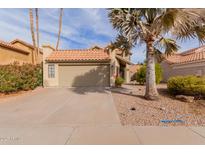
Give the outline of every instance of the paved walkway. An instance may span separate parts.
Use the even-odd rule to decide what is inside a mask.
[[[75,89],[58,88],[54,89],[44,89],[33,91],[32,93],[26,94],[20,96],[3,99],[0,99],[0,144],[205,144],[205,128],[201,127],[159,127],[121,126],[118,115],[114,105],[110,91],[105,89],[81,88]]]
[[[23,127],[6,127],[0,128],[0,144],[107,144],[167,144],[205,144],[205,129],[202,127],[195,127],[191,128],[181,127],[148,127],[138,126],[134,127],[112,126],[78,126],[74,127],[68,126],[47,126],[43,126]]]

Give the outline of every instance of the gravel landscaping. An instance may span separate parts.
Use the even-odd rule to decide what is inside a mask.
[[[124,85],[120,88],[113,88],[112,93],[116,107],[118,111],[122,125],[148,126],[205,126],[205,100],[195,101],[191,103],[183,102],[176,99],[168,94],[167,89],[165,84],[158,85],[158,90],[161,98],[157,101],[149,101],[144,99],[143,97],[145,90],[145,86],[137,85]]]

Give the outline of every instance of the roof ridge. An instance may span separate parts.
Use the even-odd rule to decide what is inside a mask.
[[[25,41],[18,38],[16,38],[8,43],[12,44],[17,41],[18,41],[32,48],[34,48],[33,45]]]
[[[10,43],[3,40],[0,40],[0,45],[1,45],[5,47],[14,49],[25,53],[28,54],[29,52],[25,50],[13,45],[14,44],[10,44]]]
[[[196,52],[196,50],[203,48],[205,48],[205,45],[203,45],[201,46],[187,50],[180,53],[180,55],[185,55],[192,54]],[[200,51],[198,52],[202,52],[204,51]]]
[[[57,52],[60,51],[102,51],[103,50],[104,52],[104,49],[60,49],[56,50],[53,50]]]

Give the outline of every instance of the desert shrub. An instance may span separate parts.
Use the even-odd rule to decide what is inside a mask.
[[[42,66],[40,65],[25,64],[21,65],[14,63],[15,64],[4,65],[0,65],[0,92],[7,93],[16,91],[21,90],[28,90],[36,88],[38,86],[42,85]]]
[[[160,64],[156,63],[155,66],[155,70],[156,80],[156,84],[159,84],[162,80],[162,72],[163,74],[162,68]]]
[[[117,77],[115,80],[115,84],[116,86],[120,86],[124,83],[124,79],[121,77]]]
[[[144,84],[146,81],[146,65],[143,65],[136,74],[136,81],[140,83],[140,84]],[[162,68],[160,64],[156,63],[155,66],[156,83],[157,84],[159,84],[161,82],[162,78]]]
[[[201,96],[205,96],[205,77],[187,76],[177,76],[175,77],[171,77],[168,81],[167,86],[170,93],[176,95],[180,94],[187,95],[191,95],[196,96],[200,95]]]
[[[146,80],[146,65],[143,65],[138,71],[136,74],[136,81],[140,83],[140,84],[144,84]]]

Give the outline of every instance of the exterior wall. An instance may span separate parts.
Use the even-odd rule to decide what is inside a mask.
[[[170,78],[168,77],[179,76],[192,75],[201,76],[205,76],[205,61],[201,62],[185,64],[178,64],[170,65],[165,62],[162,66],[163,66],[163,79],[164,77],[163,81],[166,81]]]
[[[13,44],[13,45],[23,49],[29,52],[30,52],[29,57],[30,61],[32,62],[33,61],[33,57],[34,57],[34,61],[35,60],[37,64],[41,63],[43,59],[43,53],[39,52],[39,56],[37,58],[37,54],[33,54],[35,53],[34,49],[25,45],[20,42],[16,42],[14,43]]]
[[[16,51],[12,49],[10,49],[0,46],[0,64],[3,65],[9,64],[15,62],[13,61],[18,61],[20,64],[25,63],[32,63],[31,59],[29,55],[30,54],[23,53],[19,51]]]
[[[58,64],[56,63],[48,63],[45,61],[46,57],[48,57],[53,51],[52,47],[48,46],[43,46],[43,86],[46,87],[55,87],[59,85],[58,80],[59,82],[58,75]],[[55,78],[49,78],[48,75],[48,64],[54,64],[55,70]]]
[[[116,50],[114,50],[108,54],[110,54],[111,61],[110,70],[110,80],[111,86],[115,86],[115,79],[119,73],[120,67],[120,62],[117,58],[116,60]],[[127,63],[124,70],[124,73],[125,83],[130,83],[131,78],[129,69],[130,67],[129,63],[128,65]],[[124,51],[123,54],[121,56],[125,59],[129,61],[130,61],[130,55],[129,53],[126,57]]]
[[[28,58],[30,63],[33,63],[33,49],[31,49],[31,48],[24,45],[22,43],[19,42],[17,42],[12,45],[16,46],[22,49],[29,52],[30,54],[28,55]],[[34,58],[36,58],[35,56]],[[35,59],[34,60],[35,60]]]
[[[110,86],[115,86],[115,79],[117,75],[119,72],[116,72],[120,69],[116,69],[120,67],[118,60],[115,58],[116,54],[115,50],[109,53],[110,55],[111,60],[110,65]]]
[[[163,77],[162,82],[166,82],[169,78],[170,77],[174,75],[172,72],[172,67],[169,65],[171,64],[169,64],[165,61],[164,60],[161,64],[161,65],[163,72]]]
[[[15,62],[15,61],[21,63],[19,64],[25,63],[29,63],[33,64],[34,59],[37,63],[41,63],[43,58],[42,52],[41,55],[40,53],[38,58],[37,61],[35,56],[33,60],[33,54],[34,50],[33,49],[22,44],[22,43],[17,42],[15,43],[13,45],[22,49],[28,52],[29,53],[24,53],[20,51],[17,51],[13,49],[11,49],[4,47],[0,46],[0,64],[3,65],[9,64]]]

